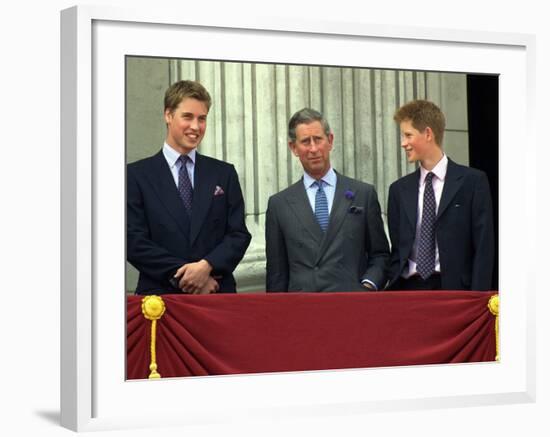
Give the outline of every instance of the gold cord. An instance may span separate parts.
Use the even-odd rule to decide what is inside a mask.
[[[159,296],[151,295],[149,296],[145,296],[142,300],[142,312],[145,318],[151,321],[151,344],[150,348],[151,358],[151,362],[149,368],[151,372],[148,379],[157,379],[162,377],[157,371],[156,352],[156,333],[157,321],[161,318],[164,313],[166,308],[163,299]]]
[[[490,297],[488,304],[489,311],[495,316],[495,325],[496,347],[496,355],[495,360],[498,361],[500,360],[500,352],[499,329],[499,296],[495,294]]]

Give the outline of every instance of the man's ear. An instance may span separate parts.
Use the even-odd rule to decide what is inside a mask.
[[[330,146],[329,150],[332,150],[333,146],[334,138],[334,133],[331,131],[328,136],[328,141]]]
[[[171,110],[169,109],[165,109],[164,114],[165,123],[167,124],[172,120],[173,114]]]
[[[288,145],[292,153],[296,156],[298,156],[297,152],[296,151],[296,143],[290,140],[288,141]]]
[[[434,134],[432,129],[428,126],[425,130],[426,138],[428,141],[434,141],[435,143],[435,139]]]

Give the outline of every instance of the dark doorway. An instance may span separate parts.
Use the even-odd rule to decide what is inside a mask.
[[[495,266],[493,274],[493,289],[498,291],[498,207],[499,203],[498,194],[499,130],[499,94],[498,90],[499,80],[498,75],[485,75],[467,74],[467,83],[468,114],[469,134],[469,148],[470,166],[484,171],[488,175],[493,204],[493,212],[495,231]]]

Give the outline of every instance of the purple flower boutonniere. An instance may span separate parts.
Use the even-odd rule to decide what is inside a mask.
[[[351,205],[348,210],[349,213],[354,214],[360,214],[364,211],[362,207],[358,207],[354,205]],[[355,197],[355,193],[348,189],[344,192],[346,199],[353,201]]]
[[[348,189],[349,190],[346,190],[344,194],[345,194],[346,199],[351,200],[353,200],[355,197],[355,193],[352,191]]]

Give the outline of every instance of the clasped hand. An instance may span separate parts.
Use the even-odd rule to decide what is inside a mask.
[[[178,269],[174,276],[175,278],[179,279],[178,285],[181,290],[194,294],[208,294],[217,292],[219,289],[219,284],[210,274],[212,270],[212,266],[205,259],[196,262],[185,264]]]

